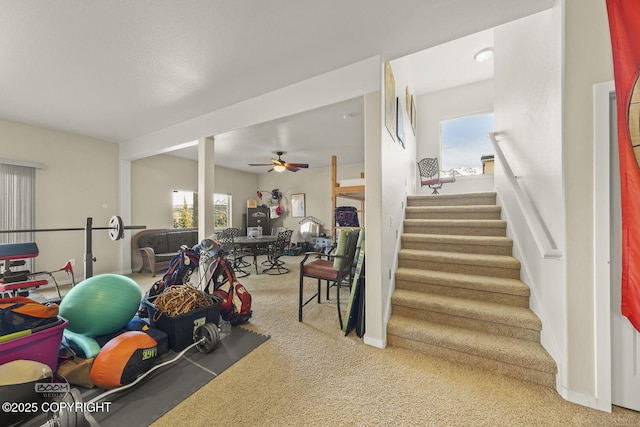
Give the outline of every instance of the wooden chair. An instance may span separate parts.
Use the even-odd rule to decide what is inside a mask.
[[[421,182],[421,186],[427,186],[433,190],[432,194],[439,194],[438,191],[444,183],[450,183],[455,182],[455,173],[449,175],[440,170],[439,167],[438,158],[423,158],[417,163]]]
[[[341,330],[343,326],[342,314],[340,308],[340,289],[344,281],[350,288],[350,283],[352,268],[354,263],[358,239],[360,231],[358,230],[350,231],[342,230],[338,240],[337,248],[333,254],[325,254],[317,252],[307,252],[300,264],[299,295],[299,320],[301,323],[303,316],[303,307],[313,300],[317,298],[317,302],[321,303],[321,282],[326,280],[327,290],[327,299],[329,299],[329,289],[336,286],[337,292],[337,307]],[[305,300],[304,295],[304,277],[314,278],[317,279],[317,290],[312,296]],[[313,261],[307,262],[313,255]]]

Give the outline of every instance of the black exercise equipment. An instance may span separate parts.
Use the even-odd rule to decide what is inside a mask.
[[[62,228],[40,229],[10,230],[0,230],[0,234],[19,233],[44,232],[71,231],[85,231],[85,257],[84,261],[85,271],[85,279],[93,276],[93,262],[97,260],[92,253],[92,230],[108,230],[108,234],[111,240],[115,241],[124,238],[124,230],[141,229],[146,229],[146,226],[124,226],[121,217],[117,216],[112,216],[107,227],[93,227],[93,217],[87,217],[85,228]]]

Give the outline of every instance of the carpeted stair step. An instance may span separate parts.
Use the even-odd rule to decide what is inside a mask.
[[[401,267],[396,270],[395,279],[395,288],[400,289],[470,299],[479,300],[522,307],[529,307],[530,289],[526,284],[517,279],[502,278],[447,272]]]
[[[536,342],[518,339],[446,325],[396,315],[392,315],[389,321],[387,331],[387,341],[389,345],[404,348],[453,361],[475,366],[505,375],[551,387],[555,387],[556,364],[543,347]]]
[[[500,219],[501,215],[501,207],[497,205],[473,205],[469,206],[407,206],[405,213],[405,219]]]
[[[442,195],[423,195],[407,196],[407,206],[458,206],[481,205],[496,205],[496,192],[482,192],[480,193],[475,193]]]
[[[464,274],[484,275],[494,277],[499,277],[516,279],[520,279],[520,263],[517,259],[510,256],[456,253],[449,252],[427,251],[407,249],[401,249],[398,254],[398,267],[405,267],[429,270],[452,272]]]
[[[441,235],[414,233],[404,233],[401,237],[401,242],[402,248],[409,249],[426,250],[450,252],[475,253],[499,255],[511,255],[513,243],[512,240],[505,237],[493,236],[474,236],[452,235]]]
[[[395,289],[392,295],[392,314],[443,324],[515,338],[539,342],[540,338],[541,323],[538,317],[528,308],[453,297],[399,289]]]
[[[404,232],[409,233],[432,234],[461,235],[484,236],[495,236],[506,237],[506,222],[501,220],[466,220],[444,219],[404,219]]]

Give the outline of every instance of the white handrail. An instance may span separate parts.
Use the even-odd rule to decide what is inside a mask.
[[[490,132],[489,136],[496,154],[505,173],[507,180],[512,188],[515,197],[526,223],[530,229],[535,242],[540,252],[545,259],[558,259],[562,258],[562,251],[558,249],[548,228],[526,192],[521,187],[509,165],[498,143],[498,132]]]

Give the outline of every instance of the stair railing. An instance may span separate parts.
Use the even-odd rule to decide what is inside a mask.
[[[531,232],[538,249],[545,259],[558,259],[562,258],[562,251],[557,247],[549,230],[527,193],[522,189],[507,160],[499,145],[498,132],[490,132],[489,136],[497,156],[504,171],[507,181],[511,187],[523,216]]]

